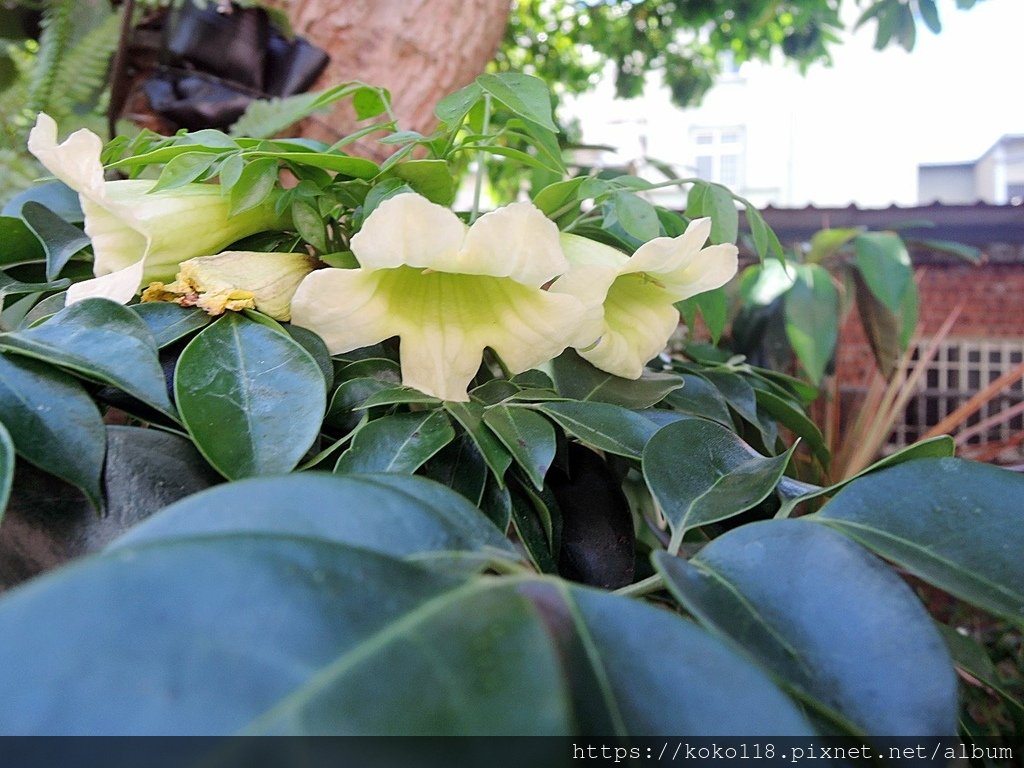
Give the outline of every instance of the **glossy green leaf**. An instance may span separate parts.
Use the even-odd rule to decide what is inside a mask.
[[[41,324],[0,336],[0,348],[66,368],[90,379],[111,385],[138,399],[167,416],[175,419],[175,411],[168,396],[164,375],[158,359],[156,342],[145,322],[132,310],[108,299],[90,298],[65,308]]]
[[[483,91],[479,85],[475,82],[442,98],[435,107],[434,114],[443,122],[450,127],[455,128],[482,97]]]
[[[456,190],[451,170],[444,160],[423,159],[408,161],[395,165],[391,171],[394,176],[405,181],[414,191],[438,204],[446,206],[451,204],[454,198]]]
[[[554,218],[576,208],[579,200],[579,191],[582,184],[586,181],[586,177],[577,177],[571,179],[555,182],[546,186],[537,193],[533,200],[534,205],[540,209],[545,215]]]
[[[712,343],[717,343],[728,322],[729,303],[727,294],[724,287],[698,294],[691,299],[699,309],[702,317],[712,339]]]
[[[691,219],[703,217],[712,217],[711,243],[734,243],[738,236],[738,213],[732,193],[726,188],[718,184],[706,182],[696,182],[688,193],[686,216]]]
[[[476,445],[468,435],[463,434],[443,448],[423,466],[422,474],[450,488],[470,501],[475,506],[481,506],[485,493],[485,488],[488,483],[489,469]]]
[[[912,444],[876,462],[855,475],[830,486],[814,490],[785,500],[776,516],[781,517],[788,517],[796,507],[805,501],[824,496],[831,496],[855,480],[871,473],[917,459],[930,458],[947,458],[955,455],[956,447],[953,438],[947,435],[942,435]]]
[[[343,381],[335,390],[331,397],[324,419],[324,425],[344,434],[354,429],[366,415],[364,410],[366,401],[376,393],[392,391],[394,384],[371,377],[358,377]]]
[[[24,205],[30,201],[38,202],[69,223],[81,223],[84,219],[80,204],[78,194],[64,183],[59,181],[51,181],[35,185],[17,194],[4,205],[0,214],[4,217],[20,217]]]
[[[552,131],[559,131],[552,118],[550,91],[543,80],[526,74],[508,72],[504,73],[482,75],[475,81],[483,91],[490,94],[513,112]]]
[[[445,413],[440,410],[394,414],[371,421],[358,429],[350,446],[338,459],[334,471],[341,474],[376,472],[412,473],[455,438],[455,432]]]
[[[246,158],[257,158],[274,161],[280,160],[288,163],[312,167],[335,172],[344,177],[370,180],[380,172],[379,166],[365,158],[350,156],[342,152],[319,152],[285,151],[275,152],[255,151],[246,153]]]
[[[513,482],[508,485],[510,496],[510,521],[515,533],[515,537],[522,545],[530,560],[540,573],[558,574],[558,553],[561,528],[561,519],[557,501],[549,489],[534,490],[527,482],[517,483]]]
[[[211,322],[213,318],[203,310],[196,308],[184,308],[169,302],[148,302],[128,307],[143,320],[153,336],[158,348],[162,348],[203,328]]]
[[[22,217],[38,238],[45,252],[46,266],[46,280],[51,281],[57,279],[67,262],[76,254],[91,243],[90,239],[82,229],[70,224],[41,204],[29,201],[22,207]]]
[[[256,207],[266,201],[270,196],[277,183],[278,177],[278,164],[275,159],[267,158],[252,160],[243,169],[239,178],[230,189],[230,209],[231,215],[237,215]]]
[[[626,233],[639,240],[645,242],[655,238],[660,234],[660,225],[655,207],[645,200],[630,192],[618,192],[612,196],[612,207],[617,223],[624,229]]]
[[[330,354],[326,345],[320,336],[310,330],[290,324],[284,326],[289,336],[301,346],[313,357],[324,377],[326,386],[329,391],[334,384],[334,369]]]
[[[364,409],[384,405],[411,404],[436,405],[442,403],[440,399],[423,393],[410,387],[400,386],[387,386],[366,398],[360,407]]]
[[[1008,690],[1008,686],[1002,679],[985,646],[973,638],[949,626],[938,624],[937,626],[945,641],[956,667],[999,695],[1012,711],[1016,712],[1018,716],[1024,716],[1024,704]]]
[[[773,491],[781,478],[794,449],[775,457],[761,456],[731,431],[716,423],[700,419],[689,419],[670,424],[662,429],[648,442],[643,455],[643,473],[647,484],[673,529],[671,549],[675,550],[687,530],[737,515],[760,503]]]
[[[806,443],[812,454],[826,469],[830,465],[831,456],[820,429],[807,415],[804,411],[785,399],[769,391],[756,389],[756,402],[773,418]]]
[[[554,458],[556,450],[556,441],[554,428],[547,419],[528,409],[498,405],[487,409],[483,418],[484,423],[498,438],[537,489],[541,489],[544,484],[544,478]]]
[[[292,221],[300,237],[312,246],[320,253],[328,252],[329,247],[324,219],[316,208],[308,201],[304,199],[294,199],[290,207]]]
[[[154,193],[163,190],[178,188],[195,181],[208,171],[221,156],[218,154],[201,151],[181,153],[170,159],[164,167],[150,193]]]
[[[31,463],[81,489],[95,509],[101,509],[100,479],[103,465],[106,441],[102,418],[95,404],[77,380],[49,366],[27,358],[0,354],[0,421],[6,426],[18,454]]]
[[[425,556],[431,553],[490,550],[512,557],[517,550],[470,502],[437,483],[415,476],[393,474],[343,475],[310,472],[271,478],[253,478],[213,488],[179,501],[136,526],[111,545],[115,549],[162,541],[237,535],[274,535],[298,537],[348,545],[396,557]]]
[[[681,374],[680,378],[684,381],[684,386],[668,394],[663,401],[677,411],[714,421],[728,428],[732,428],[732,420],[726,400],[715,386],[701,376],[690,374]]]
[[[769,256],[773,256],[780,261],[783,257],[783,249],[773,229],[767,224],[762,215],[755,207],[749,204],[745,204],[745,210],[748,224],[758,257],[762,262]]]
[[[558,392],[563,396],[577,400],[602,402],[637,409],[649,407],[661,401],[666,395],[682,386],[682,380],[675,374],[645,371],[639,380],[624,379],[597,369],[570,348],[552,361],[552,371]]]
[[[10,216],[1,216],[0,221],[0,266],[4,267],[46,260],[46,255],[41,243],[34,233],[22,219]]]
[[[316,438],[325,412],[326,390],[324,377],[313,357],[286,334],[282,334],[230,312],[198,334],[181,353],[175,373],[174,390],[181,418],[200,451],[219,472],[230,479],[288,471],[294,468]]]
[[[475,403],[444,402],[444,408],[462,427],[478,449],[500,486],[504,486],[504,476],[512,462],[512,457],[490,429],[485,426],[483,420],[485,411],[482,405]]]
[[[830,275],[824,268],[816,265],[797,265],[796,270],[796,280],[785,296],[785,324],[786,334],[802,366],[813,383],[820,383],[833,356],[838,335],[839,315],[839,297]]]
[[[3,518],[4,512],[7,506],[13,481],[16,458],[15,447],[9,432],[2,421],[0,421],[0,522]]]
[[[6,273],[0,272],[0,304],[8,296],[21,296],[29,294],[41,294],[45,292],[64,290],[70,286],[70,280],[63,279],[46,283],[26,283],[12,279]],[[20,326],[19,320],[10,321],[9,316],[13,307],[9,306],[4,312],[9,314],[4,319],[4,327]]]
[[[658,425],[639,414],[620,406],[597,402],[544,402],[538,409],[551,418],[569,434],[597,449],[638,460],[643,453],[644,447],[658,429]]]
[[[802,521],[765,521],[736,528],[708,544],[689,562],[658,552],[654,561],[682,605],[710,629],[728,637],[802,697],[821,703],[843,729],[873,735],[946,737],[955,733],[958,706],[956,680],[944,642],[912,590],[887,566],[844,537]]]
[[[903,305],[905,294],[914,283],[909,255],[903,242],[898,236],[890,232],[869,232],[860,234],[854,239],[855,263],[870,290],[890,311],[898,313]]]
[[[811,237],[811,247],[806,258],[808,264],[819,264],[837,252],[863,231],[859,228],[831,228],[818,231]]]
[[[918,577],[984,609],[1024,626],[1024,561],[1019,554],[1024,550],[1024,529],[1020,524],[1020,499],[1024,497],[1024,477],[1012,471],[952,458],[914,460],[862,477],[849,484],[810,519],[833,527]]]

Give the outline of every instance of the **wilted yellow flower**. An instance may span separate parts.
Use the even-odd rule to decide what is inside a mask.
[[[243,237],[262,231],[278,228],[282,224],[275,212],[273,199],[238,215],[229,215],[230,202],[216,185],[196,183],[173,189],[150,193],[156,182],[152,180],[127,180],[105,181],[100,158],[102,143],[97,135],[87,130],[78,130],[58,145],[56,122],[42,112],[29,136],[28,148],[52,174],[78,193],[85,218],[85,231],[92,241],[95,278],[75,284],[68,291],[67,302],[72,303],[88,297],[103,297],[124,303],[131,299],[146,282],[173,279],[180,263],[192,257],[211,254]]]
[[[661,237],[642,245],[631,258],[609,246],[572,234],[561,235],[562,248],[573,269],[553,284],[550,290],[577,296],[589,307],[584,338],[591,339],[576,350],[597,368],[621,377],[635,379],[640,377],[646,363],[664,349],[671,334],[679,322],[679,312],[673,305],[677,302],[722,286],[734,276],[737,270],[738,251],[735,245],[725,244],[703,247],[711,231],[711,219],[704,218],[691,221],[685,233],[675,238]]]
[[[292,297],[301,281],[316,267],[317,259],[302,253],[275,253],[230,251],[215,255],[189,259],[181,264],[175,282],[168,284],[154,282],[143,292],[142,301],[170,301],[185,306],[197,306],[212,315],[218,315],[227,310],[255,309],[275,319],[285,321],[290,319]]]
[[[484,215],[468,228],[453,212],[410,192],[388,199],[372,212],[350,246],[360,265],[358,269],[324,269],[311,273],[297,289],[292,304],[292,322],[320,334],[333,354],[343,352],[399,336],[403,384],[445,400],[466,401],[468,385],[479,368],[485,346],[494,350],[511,372],[522,372],[554,357],[571,344],[580,343],[579,330],[586,310],[577,297],[545,291],[543,286],[568,269],[555,225],[530,203],[515,203]]]

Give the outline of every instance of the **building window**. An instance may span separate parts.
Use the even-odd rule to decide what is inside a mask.
[[[934,358],[928,366],[917,392],[909,402],[889,441],[889,449],[897,449],[919,440],[928,430],[965,403],[989,384],[1018,366],[1024,361],[1024,342],[1015,340],[972,340],[954,339],[941,343]],[[962,447],[989,445],[1002,445],[1024,451],[1024,375],[987,401],[958,428],[954,435]],[[914,355],[914,360],[927,344],[922,341]]]
[[[742,128],[737,127],[695,128],[691,133],[694,155],[693,165],[699,178],[709,181],[720,183],[732,188],[742,187],[744,183],[744,136]]]

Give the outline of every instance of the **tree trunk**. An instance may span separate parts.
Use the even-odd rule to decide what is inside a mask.
[[[401,129],[428,132],[435,122],[431,109],[441,97],[472,82],[491,59],[503,35],[508,19],[510,0],[289,0],[285,6],[296,32],[328,51],[332,60],[315,88],[323,88],[353,79],[389,88]],[[331,142],[357,128],[351,108],[340,104],[333,112],[311,119],[303,129],[303,135]]]

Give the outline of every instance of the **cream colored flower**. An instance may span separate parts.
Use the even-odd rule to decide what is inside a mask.
[[[302,253],[273,253],[229,251],[215,255],[190,259],[181,264],[175,282],[168,284],[154,282],[143,292],[142,301],[170,301],[183,306],[197,306],[212,315],[218,315],[227,310],[255,309],[275,319],[285,321],[290,319],[291,299],[300,282],[315,268],[319,260]]]
[[[684,234],[674,238],[660,237],[643,244],[631,258],[609,246],[572,234],[561,235],[562,248],[572,267],[571,271],[552,284],[551,291],[578,296],[589,308],[584,336],[594,342],[577,348],[577,352],[597,368],[621,377],[635,379],[640,377],[646,363],[664,349],[671,334],[680,321],[674,303],[722,286],[737,272],[737,247],[731,244],[703,247],[711,231],[711,219],[703,218],[691,222]]]
[[[399,336],[403,384],[446,400],[467,401],[467,387],[480,366],[484,347],[493,349],[512,373],[524,371],[556,356],[568,346],[581,342],[579,331],[586,309],[575,296],[546,292],[543,286],[568,269],[555,225],[530,203],[516,203],[486,214],[467,228],[453,212],[408,192],[386,200],[367,219],[360,232],[351,239],[351,248],[361,267],[357,269],[324,269],[311,273],[298,288],[292,301],[292,322],[318,332],[332,353],[344,352]]]
[[[105,181],[100,158],[102,143],[97,135],[87,130],[78,130],[58,145],[56,122],[41,112],[29,137],[28,148],[52,174],[78,193],[85,218],[85,231],[92,241],[95,279],[75,284],[68,290],[68,304],[90,297],[103,297],[124,303],[131,299],[146,282],[173,279],[180,263],[192,257],[211,254],[245,236],[278,227],[280,223],[275,213],[273,200],[234,216],[229,214],[229,201],[216,185],[194,184],[149,194],[156,181],[148,180]]]

